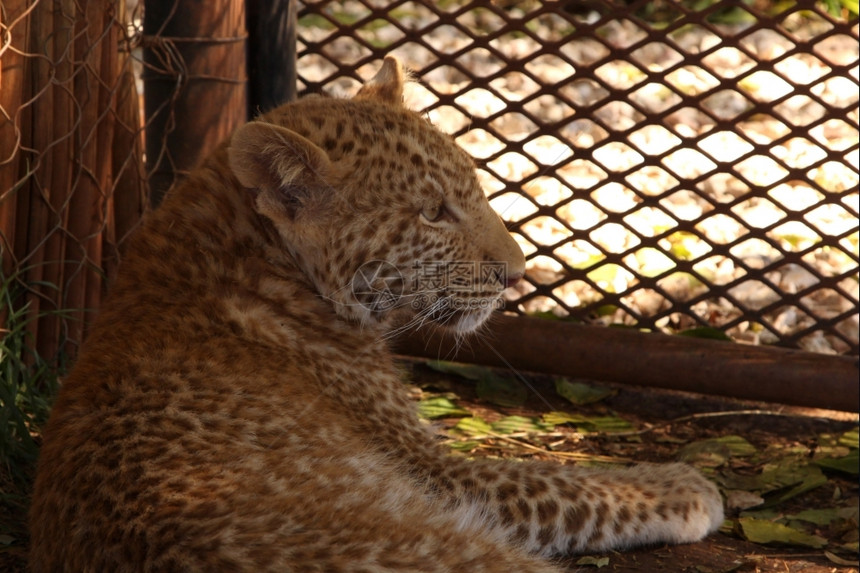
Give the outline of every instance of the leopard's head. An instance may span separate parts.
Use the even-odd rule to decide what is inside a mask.
[[[240,128],[230,142],[229,165],[242,185],[253,190],[257,212],[271,220],[298,265],[342,317],[366,324],[391,325],[397,317],[419,323],[430,321],[464,333],[478,328],[499,304],[502,290],[523,277],[524,255],[489,204],[479,184],[472,159],[448,137],[403,104],[404,74],[398,60],[388,57],[377,75],[351,99],[312,97],[287,104]]]

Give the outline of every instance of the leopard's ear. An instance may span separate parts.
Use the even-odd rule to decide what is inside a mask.
[[[374,77],[362,86],[354,99],[371,99],[390,104],[402,104],[404,84],[407,79],[402,66],[398,59],[392,56],[386,56],[381,68]]]
[[[286,128],[261,121],[253,121],[238,129],[232,137],[228,150],[228,159],[231,170],[244,187],[258,190],[257,207],[271,215],[273,209],[294,219],[298,209],[307,204],[326,186],[326,177],[331,173],[331,163],[327,154],[311,141]]]

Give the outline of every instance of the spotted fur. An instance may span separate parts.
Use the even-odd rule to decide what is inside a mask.
[[[34,572],[315,571],[535,572],[556,570],[545,557],[658,542],[692,542],[713,531],[722,521],[722,502],[714,486],[686,465],[642,465],[620,471],[449,457],[419,421],[400,380],[385,338],[395,329],[432,322],[465,334],[483,324],[501,289],[522,276],[524,257],[479,189],[471,160],[449,139],[401,104],[404,77],[396,60],[387,59],[379,74],[349,100],[310,98],[286,105],[241,128],[148,217],[129,248],[124,264],[76,365],[63,386],[45,434],[31,512],[32,564]],[[501,263],[503,271],[470,276],[455,285],[425,280],[428,263]]]

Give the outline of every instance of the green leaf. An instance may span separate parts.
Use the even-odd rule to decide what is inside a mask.
[[[604,305],[601,305],[596,308],[593,311],[596,316],[601,317],[611,316],[617,312],[619,308],[615,305],[608,304]],[[614,324],[610,326],[627,326],[625,325],[620,325]],[[632,329],[637,327],[631,326]]]
[[[566,379],[568,378],[560,377],[555,379],[555,388],[557,393],[575,405],[582,405],[594,403],[616,394],[616,390],[603,386],[588,384],[581,381]]]
[[[858,428],[855,428],[846,432],[839,438],[838,443],[839,445],[855,449],[860,448],[860,432],[858,432]]]
[[[774,467],[766,469],[759,475],[745,476],[725,472],[718,479],[724,489],[753,491],[762,494],[765,500],[759,509],[767,509],[775,506],[827,483],[827,478],[815,464],[806,464],[798,465],[796,461],[788,461]]]
[[[840,457],[832,457],[819,459],[815,461],[816,465],[822,468],[837,471],[855,476],[860,475],[860,457],[857,456],[860,450],[852,449],[846,456]]]
[[[740,517],[737,522],[745,539],[755,543],[769,545],[773,544],[780,545],[788,545],[808,547],[819,549],[827,545],[827,540],[817,535],[812,535],[782,524],[766,520],[744,517]]]
[[[474,436],[481,436],[486,435],[492,431],[493,429],[491,425],[481,418],[473,416],[474,417],[462,418],[454,427],[455,430]]]
[[[476,392],[479,397],[496,405],[507,407],[516,407],[524,404],[527,397],[527,389],[515,378],[498,374],[492,369],[482,366],[442,361],[427,361],[427,366],[439,372],[456,375],[469,380],[476,381]]]
[[[552,426],[544,423],[537,419],[531,418],[527,418],[520,416],[508,416],[492,424],[492,430],[500,434],[507,434],[519,432],[539,432],[551,430]]]
[[[715,438],[715,441],[726,445],[733,456],[738,457],[746,457],[754,455],[757,451],[755,447],[742,437],[734,435],[729,435]]]
[[[694,257],[690,247],[701,240],[697,235],[684,231],[678,231],[668,236],[667,239],[670,244],[670,251],[677,259],[688,260]]]
[[[552,426],[567,424],[573,425],[582,431],[608,433],[629,431],[633,428],[632,424],[628,421],[616,416],[592,417],[587,417],[560,411],[555,411],[542,415],[542,423]]]
[[[576,561],[576,565],[581,566],[593,566],[597,568],[601,568],[609,565],[610,561],[609,557],[601,557],[585,556]]]
[[[430,368],[439,372],[447,374],[453,374],[471,380],[478,380],[483,376],[490,371],[487,367],[437,360],[435,361],[427,361],[426,365]]]
[[[789,461],[773,467],[766,469],[757,475],[747,476],[725,472],[719,479],[722,486],[727,489],[737,489],[762,493],[763,494],[772,494],[766,503],[768,507],[826,483],[826,478],[817,466],[808,464],[799,465],[795,462]]]
[[[856,553],[860,552],[860,542],[856,541],[846,543],[842,544],[841,543],[840,547],[845,550],[856,554]]]
[[[606,258],[606,256],[602,254],[590,254],[585,257],[585,260],[581,260],[572,264],[573,268],[577,270],[584,270],[593,267]]]
[[[605,433],[627,432],[633,429],[633,425],[628,421],[617,416],[604,416],[602,417],[593,417],[589,419],[588,423],[594,431]]]
[[[479,446],[481,442],[475,441],[468,440],[470,441],[454,442],[450,443],[449,447],[454,450],[466,453],[470,452]]]
[[[526,387],[513,377],[501,376],[488,371],[477,380],[476,391],[478,397],[494,404],[505,407],[513,407],[522,406],[525,402],[528,394]]]
[[[810,509],[785,517],[788,520],[799,520],[815,524],[815,525],[824,526],[839,520],[848,520],[857,522],[860,512],[860,508],[856,507],[843,507],[839,508]]]
[[[807,465],[796,467],[787,465],[778,467],[772,473],[767,471],[774,479],[774,483],[788,483],[788,488],[780,490],[774,490],[772,495],[765,496],[766,501],[761,508],[772,507],[827,483],[827,478],[816,465]]]
[[[589,419],[587,417],[560,411],[552,411],[541,416],[544,423],[553,426],[568,424],[576,426],[589,423]]]
[[[599,284],[602,288],[611,293],[616,293],[616,288],[614,282],[619,273],[627,273],[629,276],[629,272],[619,265],[614,263],[607,263],[599,266],[585,274],[592,281]]]
[[[679,450],[677,456],[679,460],[705,467],[718,467],[724,464],[732,457],[747,457],[756,453],[756,448],[743,438],[739,436],[730,435],[717,438],[692,442]],[[739,490],[748,488],[735,488]]]
[[[736,529],[735,524],[736,525],[734,521],[729,519],[725,519],[718,529],[719,532],[726,535],[737,535]]]
[[[509,434],[517,432],[537,432],[550,430],[553,428],[545,424],[538,419],[519,416],[509,416],[491,424],[479,417],[473,416],[462,419],[454,426],[454,430],[470,436],[485,436],[495,434]],[[452,442],[451,447],[460,451],[471,451],[480,444],[476,441]]]
[[[448,417],[459,417],[472,415],[469,411],[458,406],[448,398],[440,397],[435,397],[418,402],[418,409],[419,413],[423,418],[432,419]]]

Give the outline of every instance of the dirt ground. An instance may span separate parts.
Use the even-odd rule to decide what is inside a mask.
[[[615,417],[629,422],[632,429],[618,433],[582,433],[575,428],[560,425],[545,434],[522,432],[483,440],[465,455],[569,460],[564,454],[581,453],[586,463],[590,455],[599,461],[610,458],[633,461],[666,462],[684,458],[685,446],[724,436],[742,436],[760,452],[772,454],[710,465],[715,477],[731,469],[753,476],[780,457],[772,452],[799,451],[812,459],[823,435],[837,435],[857,427],[857,414],[797,408],[773,404],[743,402],[670,391],[604,384],[613,394],[592,404],[577,406],[557,394],[553,376],[525,375],[519,380],[528,388],[523,405],[508,408],[493,404],[493,396],[479,398],[474,380],[439,372],[420,362],[403,363],[420,397],[443,396],[487,422],[514,415],[534,420],[549,411],[561,411],[584,417]],[[858,571],[856,553],[846,552],[842,541],[857,539],[857,521],[820,527],[814,531],[828,539],[828,546],[817,549],[792,545],[765,545],[748,541],[731,531],[720,532],[697,544],[678,546],[661,546],[589,556],[577,556],[562,562],[573,571],[596,571],[603,557],[603,571],[726,573],[734,571],[766,573],[785,572],[821,573]],[[780,515],[792,515],[807,509],[858,506],[858,484],[855,476],[826,472],[827,482],[774,507]],[[469,439],[456,429],[458,418],[440,418],[430,422],[437,426],[441,437],[454,443]],[[728,510],[727,520],[738,517],[738,510]],[[835,559],[852,565],[836,563],[825,552]]]
[[[719,476],[732,472],[754,476],[789,452],[813,459],[823,453],[823,436],[837,436],[858,428],[857,414],[744,402],[659,390],[607,384],[598,385],[606,395],[587,405],[576,405],[557,393],[557,378],[543,375],[520,375],[468,366],[464,374],[489,376],[494,380],[515,380],[526,390],[517,398],[498,386],[490,388],[451,371],[440,372],[437,364],[404,360],[404,376],[420,405],[441,398],[460,409],[459,414],[434,416],[431,422],[441,439],[452,445],[452,455],[485,456],[558,460],[563,463],[624,463],[634,461],[664,462],[679,459],[689,460],[690,446],[729,435],[744,438],[748,452],[726,457],[692,459],[719,482]],[[813,533],[826,540],[825,547],[759,544],[743,539],[731,524],[738,516],[738,510],[727,511],[727,527],[697,545],[660,546],[594,555],[579,555],[560,562],[572,571],[614,571],[708,573],[749,572],[762,573],[847,573],[856,571],[858,528],[856,518],[816,526]],[[775,505],[776,517],[793,515],[811,509],[858,507],[858,485],[856,476],[827,471],[824,483]],[[588,425],[544,425],[536,431],[487,432],[482,436],[462,432],[463,420],[503,421],[544,420],[549,412],[607,424],[597,431],[588,431]],[[4,502],[0,525],[13,534],[0,541],[0,572],[25,571],[25,548],[22,543],[23,514]]]

